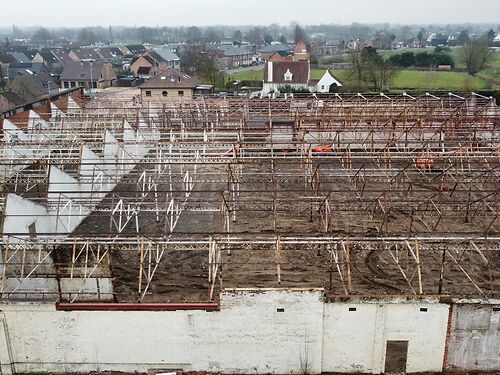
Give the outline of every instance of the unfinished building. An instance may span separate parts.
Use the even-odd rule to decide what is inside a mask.
[[[2,253],[0,289],[0,363],[2,372],[124,370],[203,370],[230,373],[357,372],[500,371],[500,303],[499,299],[500,227],[499,209],[500,117],[493,99],[476,95],[368,96],[367,94],[275,99],[201,97],[188,100],[142,104],[128,96],[103,96],[84,103],[68,97],[64,103],[52,103],[50,113],[31,112],[22,121],[5,115],[2,124]],[[137,338],[143,335],[141,352],[136,351]]]

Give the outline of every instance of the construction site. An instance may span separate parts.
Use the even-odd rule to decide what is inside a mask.
[[[207,371],[223,373],[390,373],[500,371],[500,111],[492,98],[472,93],[380,95],[351,94],[299,95],[273,99],[210,96],[141,102],[133,89],[111,91],[89,98],[74,89],[42,102],[2,114],[1,179],[0,373],[119,371]]]

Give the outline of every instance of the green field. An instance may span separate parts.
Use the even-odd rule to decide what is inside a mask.
[[[474,90],[486,88],[487,85],[485,81],[479,78],[470,76],[463,72],[440,72],[418,71],[404,70],[398,73],[391,86],[394,89],[406,89],[427,90]],[[263,81],[263,69],[260,70],[239,72],[230,77],[238,80],[246,80]],[[311,79],[317,80],[321,78],[324,73],[323,69],[312,69],[311,74]],[[332,73],[341,80],[346,82],[347,78],[347,71],[336,70]]]

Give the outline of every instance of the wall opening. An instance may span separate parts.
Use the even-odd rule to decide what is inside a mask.
[[[386,349],[385,366],[384,374],[405,374],[406,372],[407,359],[408,349],[408,341],[387,341]]]

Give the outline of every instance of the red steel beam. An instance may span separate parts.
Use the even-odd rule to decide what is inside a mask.
[[[56,310],[61,311],[165,311],[188,310],[219,311],[221,306],[217,303],[55,303]]]

